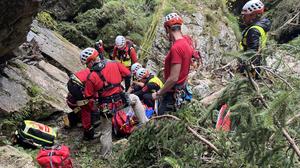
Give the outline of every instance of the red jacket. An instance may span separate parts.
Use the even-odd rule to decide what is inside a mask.
[[[115,85],[120,84],[123,80],[123,78],[130,76],[130,72],[125,66],[118,62],[114,61],[108,61],[105,66],[102,70],[101,72],[103,76],[107,82]],[[90,98],[95,97],[100,89],[104,88],[104,82],[99,76],[99,72],[93,71],[92,71],[89,76],[86,82],[85,87],[84,93],[86,98]],[[115,87],[108,90],[104,90],[99,96],[103,97],[107,97],[112,95],[115,94],[123,92],[123,88],[120,86],[116,87]]]
[[[88,68],[81,70],[75,73],[75,76],[84,84],[86,82],[87,78],[90,73],[90,69]]]
[[[114,60],[118,59],[116,60],[121,60],[122,62],[127,61],[124,59],[129,59],[131,60],[131,64],[133,64],[137,62],[137,55],[136,50],[132,47],[129,51],[129,42],[126,42],[126,47],[122,50],[118,49],[115,45],[113,52],[112,59]],[[121,54],[122,52],[122,56]]]

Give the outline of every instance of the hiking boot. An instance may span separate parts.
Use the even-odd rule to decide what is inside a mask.
[[[83,140],[92,140],[96,138],[100,137],[101,133],[102,132],[96,132],[95,134],[95,130],[92,126],[89,130],[85,130],[84,133]]]

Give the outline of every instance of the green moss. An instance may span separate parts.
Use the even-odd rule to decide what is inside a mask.
[[[227,23],[233,30],[236,37],[237,41],[240,41],[242,38],[242,36],[239,25],[238,18],[229,12],[226,12],[225,15],[227,18]]]
[[[196,12],[197,12],[197,8],[196,4],[199,2],[195,0],[188,1],[176,0],[171,0],[173,1],[169,1],[171,6],[175,9],[182,13],[183,11],[183,13],[192,14]],[[166,12],[165,14],[167,14]],[[169,14],[169,11],[168,12]]]
[[[208,32],[212,35],[214,36],[218,36],[219,32],[220,34],[219,18],[216,14],[216,12],[213,12],[213,11],[209,9],[205,9],[204,11],[204,15],[206,19],[206,23],[204,28],[204,32]]]
[[[36,19],[46,27],[50,29],[55,30],[57,29],[57,23],[51,16],[48,12],[43,11],[39,13],[38,13],[36,17]]]
[[[93,44],[92,40],[85,36],[82,32],[78,30],[71,24],[66,22],[61,22],[63,23],[58,24],[58,32],[64,37],[72,43],[76,45],[81,48],[84,48],[92,45]]]
[[[28,88],[27,89],[28,93],[31,97],[35,97],[41,94],[42,90],[39,86],[35,85],[33,85]]]

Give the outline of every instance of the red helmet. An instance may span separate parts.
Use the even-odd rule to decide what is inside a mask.
[[[170,27],[176,25],[182,25],[183,23],[183,19],[176,13],[171,13],[165,16],[164,27]]]

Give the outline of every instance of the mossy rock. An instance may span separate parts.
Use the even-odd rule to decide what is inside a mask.
[[[40,23],[46,27],[53,30],[57,30],[57,24],[58,24],[52,17],[50,13],[43,11],[41,12],[39,12],[36,17],[36,18],[38,21]]]
[[[81,48],[83,48],[88,47],[93,45],[93,44],[92,40],[85,36],[82,32],[78,30],[71,24],[66,22],[61,22],[63,23],[58,24],[58,30],[61,35],[74,44]]]

